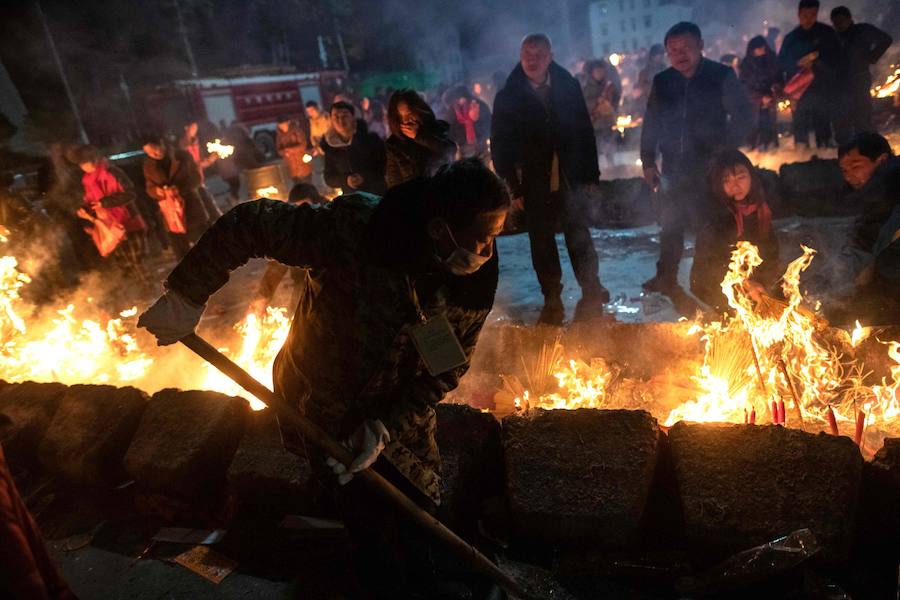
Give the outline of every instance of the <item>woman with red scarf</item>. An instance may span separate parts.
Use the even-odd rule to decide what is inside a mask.
[[[777,282],[781,272],[779,268],[779,245],[773,228],[771,204],[773,194],[747,156],[737,150],[729,150],[716,155],[711,162],[708,178],[709,191],[707,204],[699,215],[693,264],[690,275],[691,291],[701,300],[713,308],[720,309],[727,307],[720,285],[727,271],[732,251],[738,241],[746,241],[756,245],[764,262],[755,270],[749,285],[755,292],[771,288]]]
[[[133,255],[139,246],[142,233],[148,229],[135,204],[134,185],[124,172],[116,167],[109,165],[106,159],[93,146],[84,146],[77,152],[77,161],[84,174],[82,178],[82,185],[84,189],[84,202],[82,208],[78,210],[77,215],[90,223],[84,229],[91,237],[100,255],[106,257],[116,252],[121,255],[124,250]]]

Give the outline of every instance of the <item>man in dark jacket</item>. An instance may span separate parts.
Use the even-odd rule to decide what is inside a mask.
[[[347,102],[340,101],[334,103],[331,108],[331,127],[322,140],[321,147],[325,156],[324,178],[327,185],[340,190],[345,194],[360,190],[382,196],[386,190],[385,178],[386,166],[386,157],[384,143],[377,135],[368,132],[364,121],[355,117],[355,108]]]
[[[190,334],[198,324],[208,298],[227,281],[230,272],[253,257],[266,257],[309,270],[309,283],[300,302],[287,339],[274,364],[275,391],[336,439],[350,441],[357,457],[349,472],[342,472],[339,481],[346,484],[351,474],[373,465],[430,509],[440,500],[440,459],[435,439],[435,407],[464,374],[483,325],[493,304],[499,273],[494,238],[502,230],[510,199],[504,184],[479,161],[457,161],[428,179],[419,179],[392,189],[383,200],[368,194],[350,194],[319,207],[269,200],[241,203],[216,222],[166,280],[167,291],[138,321],[158,338],[160,344],[172,344]],[[404,520],[359,482],[337,487],[321,453],[309,451],[310,464],[335,490],[348,527],[364,554],[358,571],[377,598],[409,598],[414,590],[429,598],[428,588],[411,578],[426,576],[427,551],[399,556],[395,546],[378,542],[383,535],[405,546],[413,541]]]
[[[555,235],[557,224],[561,225],[576,278],[582,290],[582,298],[576,310],[575,319],[582,320],[602,315],[604,303],[609,300],[609,292],[600,284],[598,259],[579,199],[596,189],[599,178],[598,157],[592,124],[578,80],[554,62],[549,38],[544,34],[530,34],[522,41],[519,65],[515,67],[495,99],[492,122],[491,147],[495,170],[509,185],[517,203],[523,202],[531,247],[532,261],[546,302],[538,322],[553,325],[561,324],[564,317],[562,275]]]
[[[819,0],[800,0],[798,8],[799,25],[785,36],[778,57],[786,82],[806,69],[811,69],[814,79],[802,96],[793,105],[793,128],[795,143],[809,146],[809,136],[810,124],[815,133],[817,147],[829,147],[832,142],[831,124],[835,106],[834,98],[840,45],[837,35],[831,27],[817,21],[819,6]]]
[[[841,253],[842,271],[832,278],[831,288],[837,296],[848,299],[846,314],[832,308],[829,317],[839,322],[849,324],[852,319],[860,318],[868,324],[895,324],[900,307],[900,237],[897,231],[900,226],[900,161],[894,156],[890,145],[884,137],[875,133],[862,133],[839,148],[839,162],[843,176],[849,187],[847,202],[852,204],[858,213],[853,231]]]
[[[191,243],[197,240],[207,227],[209,218],[200,195],[200,189],[203,180],[197,164],[187,151],[169,147],[165,142],[155,138],[149,138],[142,148],[147,155],[144,161],[143,172],[148,196],[157,202],[166,201],[168,188],[176,189],[183,203],[183,217],[186,233],[178,232],[164,218],[176,256],[181,259],[187,252]]]
[[[832,9],[831,19],[841,44],[841,50],[838,70],[840,113],[841,118],[835,120],[836,140],[843,145],[856,134],[873,130],[872,121],[872,100],[870,94],[872,83],[870,67],[881,58],[893,42],[892,37],[877,27],[866,23],[854,23],[850,10],[843,5]]]
[[[752,109],[744,89],[730,67],[702,57],[703,42],[699,28],[693,23],[682,22],[672,27],[666,35],[665,44],[672,66],[654,77],[643,125],[641,143],[641,158],[645,180],[653,191],[662,190],[660,213],[660,256],[655,277],[643,284],[645,290],[669,294],[678,291],[677,274],[683,251],[685,227],[693,221],[697,208],[703,204],[707,163],[717,151],[737,148],[746,140],[752,125]],[[657,166],[657,152],[662,156],[662,172]]]
[[[206,145],[201,143],[199,123],[195,119],[190,119],[183,125],[183,134],[178,138],[177,147],[187,152],[197,165],[201,180],[201,184],[198,190],[199,197],[210,220],[210,224],[223,214],[217,204],[215,198],[205,185],[205,171],[219,160],[219,155],[208,151]],[[208,122],[208,130],[215,127]]]

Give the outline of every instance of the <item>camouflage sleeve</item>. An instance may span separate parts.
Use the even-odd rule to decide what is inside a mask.
[[[290,266],[323,267],[335,248],[336,238],[342,237],[334,203],[320,207],[308,205],[299,206],[276,200],[258,200],[240,204],[221,217],[199,240],[168,277],[165,287],[179,292],[200,305],[227,282],[231,271],[244,264],[251,258],[269,258]]]

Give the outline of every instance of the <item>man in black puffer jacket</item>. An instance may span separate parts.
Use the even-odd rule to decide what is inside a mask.
[[[670,294],[677,289],[677,273],[683,250],[685,227],[691,223],[697,207],[702,205],[707,166],[711,157],[720,150],[737,148],[746,140],[752,126],[752,109],[745,91],[731,68],[702,57],[703,42],[699,28],[693,23],[681,22],[672,27],[666,35],[665,44],[672,66],[658,74],[654,79],[644,120],[641,142],[641,157],[645,180],[654,192],[662,188],[660,251],[656,277],[644,283],[644,290]],[[662,176],[657,166],[657,151],[662,157]]]
[[[348,103],[339,101],[331,106],[331,127],[321,141],[320,145],[325,156],[324,177],[326,184],[347,194],[358,191],[379,195],[383,195],[386,190],[385,178],[386,158],[384,143],[378,136],[368,131],[364,120],[355,118],[355,108]]]
[[[583,296],[576,309],[575,319],[580,320],[600,316],[610,293],[600,284],[598,257],[578,198],[592,195],[587,188],[596,188],[599,180],[598,159],[593,129],[580,86],[574,77],[554,62],[549,38],[544,34],[529,34],[522,42],[520,64],[515,67],[495,99],[491,130],[492,157],[496,171],[509,185],[517,203],[523,202],[531,246],[532,260],[546,302],[538,322],[554,325],[562,324],[563,316],[561,270],[555,237],[558,220],[562,227],[573,268]]]

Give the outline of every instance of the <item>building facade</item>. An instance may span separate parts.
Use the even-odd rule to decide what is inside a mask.
[[[600,0],[591,4],[589,8],[589,18],[593,55],[600,57],[606,57],[613,53],[631,53],[651,46],[656,43],[662,43],[665,33],[671,26],[680,21],[691,20],[693,12],[690,0]]]

